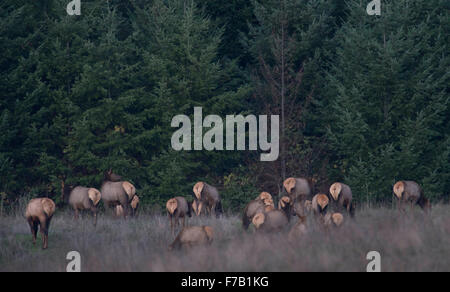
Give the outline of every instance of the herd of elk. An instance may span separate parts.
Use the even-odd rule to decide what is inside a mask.
[[[310,181],[304,178],[288,178],[283,183],[285,195],[280,198],[276,207],[271,193],[264,192],[247,204],[243,212],[242,221],[243,228],[247,230],[252,223],[258,233],[270,233],[277,232],[287,229],[292,216],[297,216],[298,220],[288,233],[288,240],[293,241],[307,233],[307,215],[311,213],[324,228],[340,227],[344,221],[344,214],[337,212],[329,212],[330,206],[333,201],[338,208],[343,209],[351,217],[355,217],[355,206],[351,189],[348,185],[338,182],[331,185],[329,189],[329,194],[319,193],[312,197],[313,187]],[[204,182],[197,182],[193,188],[193,200],[189,202],[183,197],[177,196],[167,201],[166,208],[169,219],[172,236],[175,236],[175,228],[182,222],[182,228],[173,242],[169,247],[170,250],[190,246],[210,244],[213,239],[214,229],[209,226],[186,226],[186,217],[191,217],[193,213],[198,216],[204,215],[217,216],[223,213],[220,194],[216,188]],[[94,227],[97,222],[98,205],[101,200],[107,210],[113,208],[116,216],[121,217],[136,216],[139,202],[135,186],[110,170],[105,173],[103,183],[100,190],[93,188],[79,186],[72,189],[69,196],[69,205],[73,208],[75,220],[79,218],[79,211],[90,211],[94,218]],[[48,198],[31,199],[27,206],[25,216],[29,224],[33,238],[33,243],[36,243],[37,232],[40,225],[44,250],[48,247],[48,234],[50,223],[56,208],[55,202]],[[431,204],[424,196],[423,189],[414,181],[398,181],[393,188],[393,192],[399,203],[399,208],[403,213],[405,204],[410,204],[411,208],[415,205],[419,205],[423,210],[427,211],[431,209]]]

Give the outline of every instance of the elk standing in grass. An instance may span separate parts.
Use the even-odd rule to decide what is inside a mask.
[[[350,187],[348,185],[341,183],[337,182],[333,184],[332,184],[330,188],[330,193],[333,200],[337,202],[339,206],[345,208],[348,213],[349,213],[351,217],[354,217],[355,213],[355,206],[353,202],[352,192]]]
[[[180,218],[182,219],[182,223],[183,229],[185,226],[185,222],[186,216],[191,217],[191,211],[189,207],[188,203],[186,199],[182,197],[176,197],[167,201],[166,206],[166,207],[170,221],[171,231],[174,236],[174,231],[176,225],[178,227]]]
[[[51,199],[45,198],[38,198],[36,199],[32,199],[27,206],[25,216],[30,227],[33,238],[33,244],[36,244],[36,240],[38,228],[40,225],[40,232],[42,236],[43,249],[48,249],[48,233],[50,225],[51,220],[54,214],[56,207],[55,203]]]
[[[424,197],[424,194],[422,188],[416,182],[412,181],[399,181],[394,185],[393,190],[395,195],[399,201],[399,209],[404,211],[404,205],[409,203],[412,209],[414,205],[419,205],[423,210],[427,212],[431,209],[431,205],[428,199]]]
[[[204,207],[209,215],[213,215],[218,216],[223,213],[222,207],[221,200],[218,190],[214,187],[204,182],[198,182],[193,186],[193,191],[198,202],[197,211],[197,217],[201,212]]]
[[[70,206],[74,209],[75,213],[75,219],[77,220],[79,216],[79,212],[82,211],[87,210],[91,211],[94,218],[94,227],[97,222],[97,206],[101,198],[101,192],[94,188],[80,187],[75,187],[71,192],[69,198],[69,202]]]
[[[129,215],[131,207],[131,202],[136,194],[136,190],[134,186],[130,182],[124,181],[111,181],[115,179],[111,177],[111,173],[107,172],[105,176],[105,180],[102,186],[101,191],[102,199],[105,205],[105,208],[115,208],[117,213],[117,206],[120,205],[123,209],[123,217],[125,218]]]

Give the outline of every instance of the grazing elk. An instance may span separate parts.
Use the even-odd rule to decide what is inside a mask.
[[[352,192],[350,187],[348,185],[341,183],[337,182],[333,184],[332,184],[329,191],[333,200],[337,202],[339,206],[345,208],[352,218],[355,214],[355,206],[353,202]]]
[[[214,187],[204,182],[198,182],[193,186],[193,191],[198,202],[197,211],[197,216],[199,216],[204,207],[209,215],[214,215],[217,217],[224,212],[222,208],[221,199],[218,190]]]
[[[253,217],[252,222],[258,232],[269,233],[278,232],[283,230],[287,228],[289,221],[284,211],[276,209],[276,210],[271,211],[263,213],[258,213]]]
[[[244,229],[247,230],[254,216],[258,213],[263,213],[268,212],[275,209],[274,203],[271,195],[270,197],[265,195],[261,196],[263,193],[254,200],[248,203],[244,211],[242,219]]]
[[[209,245],[212,243],[214,236],[214,232],[212,227],[208,226],[192,226],[190,227],[184,227],[180,232],[175,239],[172,244],[169,245],[169,250],[180,249],[185,249],[196,246],[200,246]]]
[[[180,218],[182,219],[182,226],[185,227],[185,222],[186,216],[191,217],[191,210],[189,207],[187,200],[183,197],[176,197],[167,201],[166,206],[167,211],[170,221],[170,225],[172,234],[174,235],[174,230],[176,225],[178,227]]]
[[[431,205],[428,199],[424,197],[424,194],[422,188],[416,182],[412,181],[399,181],[393,186],[393,191],[399,202],[399,209],[404,211],[404,205],[409,203],[412,209],[414,205],[419,205],[426,213],[431,209]]]
[[[51,199],[45,198],[38,198],[36,199],[32,199],[27,206],[25,216],[30,227],[33,239],[33,244],[36,244],[36,240],[38,228],[40,225],[40,232],[42,236],[43,249],[48,249],[48,233],[50,225],[51,220],[54,214],[56,207],[55,203]]]
[[[105,176],[105,180],[101,188],[102,199],[105,205],[105,208],[111,208],[115,207],[119,205],[123,207],[123,217],[125,218],[129,215],[131,207],[131,203],[136,194],[136,190],[134,186],[130,182],[124,181],[112,181],[111,173],[107,172]]]
[[[101,192],[94,188],[80,187],[80,186],[73,189],[70,194],[69,198],[69,202],[70,206],[74,209],[75,213],[75,219],[77,220],[79,216],[80,211],[88,210],[92,212],[94,219],[94,226],[96,226],[97,220],[97,206],[100,201],[101,197]]]
[[[327,196],[324,194],[317,194],[313,199],[311,203],[311,208],[315,215],[325,215],[326,212],[329,204],[329,200]]]
[[[311,197],[312,191],[312,186],[310,182],[306,179],[304,178],[291,178],[293,177],[286,179],[283,184],[284,187],[291,200],[292,204],[296,202],[297,201],[304,201],[309,198]]]

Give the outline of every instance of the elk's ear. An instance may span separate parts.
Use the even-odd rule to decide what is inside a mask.
[[[283,184],[288,194],[291,194],[292,189],[295,188],[296,182],[295,178],[291,178],[293,177],[286,179]]]
[[[401,199],[402,197],[403,191],[404,193],[405,186],[404,182],[400,181],[396,183],[393,188],[393,191],[395,195],[398,199]]]
[[[91,188],[88,191],[88,196],[91,201],[92,201],[94,206],[97,206],[101,198],[101,193],[97,189]]]
[[[135,195],[136,191],[135,187],[130,182],[126,182],[126,181],[122,183],[122,186],[125,191],[127,194],[130,200],[131,200],[134,195]]]
[[[319,195],[317,200],[319,205],[322,209],[322,210],[328,205],[329,201],[328,197],[326,195],[322,194]]]
[[[166,203],[166,207],[170,215],[174,214],[174,213],[177,208],[177,204],[178,206],[177,200],[174,198],[171,199],[167,201],[169,202]]]
[[[42,206],[44,211],[47,216],[52,216],[54,213],[56,209],[56,206],[54,202],[50,199],[46,198],[42,198],[41,201]]]
[[[212,241],[214,236],[214,232],[212,227],[208,226],[204,226],[203,228],[207,236],[209,241]]]
[[[199,182],[195,184],[193,188],[193,191],[197,199],[200,200],[201,198],[201,194],[204,187],[204,183],[203,182]]]
[[[342,189],[342,187],[341,183],[335,183],[331,185],[330,190],[329,190],[332,197],[335,201],[337,201],[340,193]]]
[[[343,215],[340,213],[334,213],[332,216],[332,220],[334,224],[338,227],[341,226],[344,220]]]
[[[265,215],[263,213],[259,213],[257,214],[253,217],[252,222],[255,226],[257,229],[264,223],[265,219]]]

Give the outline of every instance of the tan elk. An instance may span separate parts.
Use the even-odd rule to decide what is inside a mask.
[[[218,190],[214,187],[204,182],[199,182],[194,185],[193,190],[195,197],[198,201],[197,210],[197,216],[199,216],[204,207],[206,212],[210,215],[214,215],[218,217],[219,215],[223,213],[222,207],[221,200]]]
[[[94,218],[94,227],[97,222],[97,206],[100,201],[101,197],[101,192],[94,188],[80,187],[75,187],[71,192],[69,198],[69,205],[73,208],[75,212],[75,217],[76,221],[79,217],[79,212],[82,211],[87,210],[91,211]]]
[[[275,209],[274,203],[271,195],[267,196],[268,193],[261,193],[256,199],[248,203],[245,209],[244,210],[242,220],[244,229],[248,229],[249,226],[252,221],[253,217],[258,213],[263,213],[271,211]]]
[[[284,211],[276,209],[276,210],[271,211],[263,213],[258,213],[253,217],[252,222],[258,232],[267,233],[279,232],[287,228],[289,221]]]
[[[193,226],[189,227],[184,227],[180,232],[175,239],[172,244],[169,245],[169,250],[181,249],[185,249],[197,246],[201,246],[210,245],[214,238],[214,231],[212,227],[208,226]]]
[[[327,196],[324,194],[317,194],[313,199],[311,204],[311,208],[315,215],[325,215],[326,212],[329,204],[329,200]]]
[[[292,205],[293,204],[297,201],[304,201],[309,198],[311,197],[312,191],[312,187],[311,182],[304,178],[291,178],[293,177],[286,179],[283,183],[284,188],[289,196],[291,200]]]
[[[42,236],[42,240],[43,244],[42,248],[47,250],[48,246],[48,234],[51,220],[54,214],[56,207],[55,203],[51,199],[47,198],[39,198],[35,199],[32,199],[27,206],[25,216],[30,227],[32,235],[33,240],[33,244],[36,244],[36,240],[38,228],[40,227],[40,232]]]
[[[341,183],[337,182],[333,184],[332,184],[329,191],[334,201],[336,201],[339,206],[345,208],[348,213],[349,213],[351,217],[354,217],[355,213],[355,206],[353,200],[352,192],[350,187],[348,185]]]
[[[170,219],[170,225],[172,234],[174,235],[174,231],[175,227],[179,225],[179,221],[181,217],[182,220],[182,226],[185,227],[185,221],[186,217],[191,217],[191,214],[189,206],[187,200],[183,197],[176,197],[167,201],[166,206],[167,211],[169,219]]]
[[[428,199],[424,195],[422,188],[416,182],[412,181],[399,181],[394,185],[393,190],[394,193],[399,202],[399,209],[404,211],[404,205],[409,203],[412,209],[414,205],[419,205],[423,210],[427,212],[431,209],[431,205]]]
[[[127,181],[111,181],[115,178],[110,177],[111,174],[108,171],[105,176],[105,179],[101,189],[101,196],[106,208],[115,208],[117,214],[117,206],[120,205],[123,209],[123,217],[126,218],[132,210],[131,209],[131,203],[136,194],[136,189],[133,184]]]

